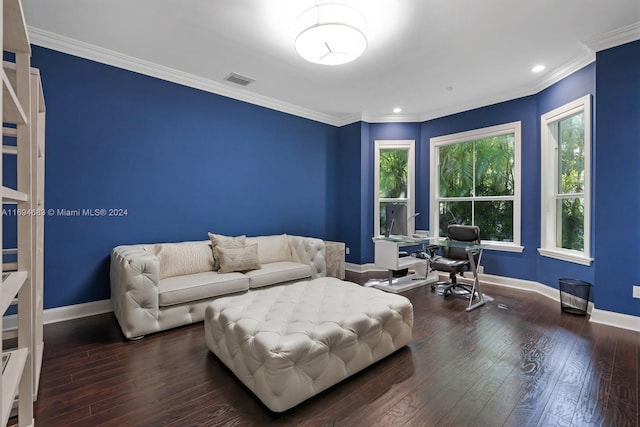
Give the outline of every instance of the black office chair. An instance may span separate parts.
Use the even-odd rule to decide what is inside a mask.
[[[467,253],[464,248],[459,247],[441,246],[442,256],[435,256],[434,247],[430,247],[430,252],[431,256],[430,263],[431,269],[450,273],[450,283],[437,283],[430,286],[434,291],[438,285],[443,287],[443,294],[445,297],[453,293],[454,289],[459,288],[464,290],[470,294],[473,292],[473,287],[469,285],[458,283],[456,279],[457,274],[463,275],[464,272],[471,270],[470,262]],[[479,227],[475,226],[461,225],[449,225],[447,229],[447,240],[465,242],[480,243],[480,232]],[[472,257],[477,267],[479,252]],[[476,295],[470,295],[473,299]]]

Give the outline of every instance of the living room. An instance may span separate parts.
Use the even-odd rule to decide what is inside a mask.
[[[486,250],[481,261],[486,280],[514,282],[525,299],[533,294],[556,295],[559,277],[572,277],[592,283],[590,321],[630,332],[637,341],[640,329],[640,300],[632,298],[632,286],[640,284],[640,274],[632,267],[640,251],[640,227],[636,219],[640,196],[633,185],[640,180],[638,169],[640,122],[640,8],[632,2],[620,2],[629,23],[592,36],[589,53],[577,61],[573,57],[525,88],[504,88],[508,96],[473,101],[468,107],[421,119],[347,120],[301,107],[293,113],[284,101],[280,109],[252,101],[246,90],[225,86],[227,93],[215,93],[196,82],[189,87],[182,73],[159,75],[167,66],[142,71],[148,63],[92,44],[91,39],[77,40],[34,25],[46,19],[37,10],[41,2],[23,2],[32,45],[31,65],[40,70],[46,105],[46,207],[56,213],[45,217],[44,262],[44,323],[49,324],[111,313],[110,252],[117,245],[207,240],[207,233],[254,236],[284,233],[341,242],[349,249],[345,256],[348,272],[360,277],[374,270],[374,174],[375,140],[415,140],[415,195],[416,229],[432,229],[430,139],[513,122],[521,122],[521,147],[520,252]],[[591,96],[592,112],[590,259],[587,265],[541,256],[541,115],[585,96]],[[65,211],[107,209],[113,216],[63,215]],[[165,334],[166,340],[187,345],[178,328]],[[152,346],[147,339],[129,343],[123,352],[133,353],[136,345]],[[4,248],[15,247],[15,237],[5,234]],[[167,56],[192,54],[173,50]],[[187,338],[200,330],[183,330]],[[638,402],[638,387],[631,398]],[[638,376],[636,345],[636,385]]]

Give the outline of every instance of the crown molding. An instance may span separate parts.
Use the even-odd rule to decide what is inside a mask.
[[[536,93],[535,88],[525,88],[504,92],[500,94],[483,98],[469,102],[457,104],[443,108],[432,110],[428,112],[412,115],[395,115],[386,114],[382,115],[370,114],[363,114],[363,120],[370,123],[412,122],[423,122],[484,107],[491,105],[516,99]]]
[[[640,21],[632,24],[603,34],[585,41],[585,43],[588,47],[597,52],[624,44],[635,41],[640,39]]]
[[[532,93],[538,93],[572,74],[590,64],[596,60],[595,52],[591,49],[585,46],[585,54],[567,63],[555,70],[535,87],[533,89]]]
[[[423,122],[423,114],[378,114],[362,113],[362,120],[368,123],[412,123]]]
[[[640,22],[604,34],[585,42],[585,53],[555,70],[543,80],[530,87],[520,88],[469,102],[462,103],[417,114],[370,114],[365,112],[350,114],[329,114],[282,101],[188,73],[126,55],[97,46],[30,26],[27,27],[31,43],[65,53],[194,88],[241,101],[334,126],[341,127],[360,121],[371,123],[419,123],[535,94],[545,89],[595,61],[595,52],[640,39]]]
[[[521,88],[470,102],[458,104],[420,114],[410,115],[385,114],[381,115],[373,114],[363,114],[363,120],[370,123],[411,122],[423,122],[483,107],[524,97],[536,94],[595,61],[595,54],[592,50],[585,47],[585,54],[569,62],[557,69],[541,82],[531,87]]]
[[[174,69],[127,55],[34,27],[27,26],[30,42],[36,45],[105,64],[190,87],[256,105],[323,123],[336,126],[342,121],[340,117],[324,113],[237,88],[192,74]]]
[[[363,115],[359,113],[356,113],[352,114],[347,114],[340,116],[335,125],[335,126],[340,127],[361,121],[365,121]]]

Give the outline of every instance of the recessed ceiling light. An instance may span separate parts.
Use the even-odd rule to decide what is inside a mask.
[[[545,66],[540,64],[535,66],[534,66],[531,71],[535,73],[537,73],[543,71],[545,68]]]
[[[394,114],[395,113],[399,113],[402,112],[402,109],[399,107],[397,107],[393,109]]]

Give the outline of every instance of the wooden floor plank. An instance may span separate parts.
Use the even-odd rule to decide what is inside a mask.
[[[141,341],[124,340],[112,313],[45,326],[45,349],[38,401],[35,405],[36,424],[48,426],[162,426],[275,425],[281,426],[498,425],[638,425],[640,374],[640,333],[588,323],[588,318],[562,313],[558,303],[534,293],[504,287],[486,286],[485,293],[490,297],[485,307],[466,313],[464,299],[444,298],[425,287],[404,292],[414,306],[413,341],[405,348],[280,415],[269,411],[206,347],[202,323],[147,336]],[[371,275],[350,273],[350,279],[363,284]]]
[[[474,384],[481,380],[486,373],[509,347],[508,324],[497,322],[493,318],[493,322],[478,322],[479,329],[473,330],[461,325],[459,333],[461,337],[453,337],[461,343],[452,358],[451,347],[446,347],[449,354],[430,360],[433,370],[419,369],[425,373],[416,393],[407,392],[399,404],[390,406],[387,414],[379,414],[384,422],[392,423],[395,417],[402,416],[408,419],[410,424],[421,425],[448,423],[448,417],[461,398],[470,388]],[[490,335],[484,334],[485,329],[495,332]],[[430,341],[425,344],[430,345]]]
[[[531,373],[530,378],[535,378],[540,366],[533,362],[548,339],[550,328],[560,325],[564,326],[568,319],[558,313],[558,307],[539,295],[530,295],[530,299],[524,299],[516,293],[505,300],[502,304],[506,305],[510,312],[509,324],[513,326],[511,333],[515,339],[515,344],[508,355],[513,369],[509,370],[502,365],[497,365],[501,373],[508,371],[507,375],[500,384],[496,384],[490,389],[492,393],[487,400],[481,400],[475,407],[470,409],[469,414],[470,418],[465,419],[464,425],[499,425],[508,424],[507,420],[512,414],[517,406],[524,403],[522,399],[526,392],[526,378],[522,371]],[[484,393],[478,399],[485,399]],[[478,410],[483,401],[485,405]]]
[[[604,419],[604,425],[622,426],[638,426],[638,402],[637,361],[638,353],[637,336],[635,340],[627,334],[617,330],[612,332],[616,337],[616,348],[615,353],[607,406]]]
[[[524,315],[535,322],[536,316],[544,315],[543,311],[535,310],[535,305],[530,305],[528,310],[515,312],[511,310],[496,314],[503,314],[502,322],[510,326],[505,333],[507,345],[501,353],[497,355],[491,367],[484,370],[478,381],[463,394],[455,404],[455,410],[446,415],[446,420],[440,420],[453,425],[477,425],[478,416],[487,404],[495,395],[512,373],[519,368],[521,357],[520,350],[516,344],[522,339],[519,333],[522,327],[522,319]],[[501,411],[505,414],[511,413],[510,408],[505,408]]]
[[[558,374],[558,379],[543,411],[543,413],[538,424],[542,425],[565,426],[570,427],[577,407],[581,391],[586,381],[586,377],[591,364],[591,357],[593,349],[593,343],[588,339],[589,329],[586,324],[581,335],[576,336],[567,358],[563,367]]]
[[[579,333],[580,329],[584,322],[573,321],[571,318],[563,327],[551,328],[539,339],[536,345],[523,359],[520,371],[518,374],[524,384],[523,391],[518,403],[507,420],[507,425],[537,425],[550,398],[576,338],[575,334]]]
[[[589,362],[589,368],[584,377],[584,383],[580,392],[572,420],[572,425],[587,426],[601,426],[604,421],[603,417],[607,404],[616,344],[615,338],[609,331],[609,327],[591,323],[589,326],[593,333],[589,342],[593,347]]]

